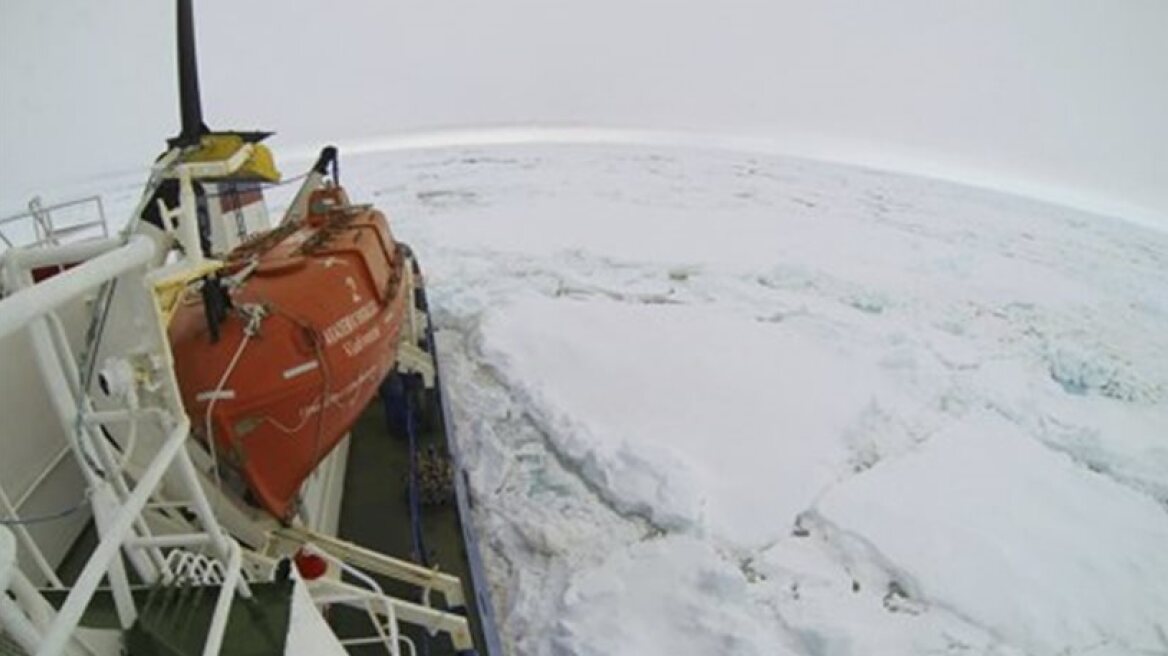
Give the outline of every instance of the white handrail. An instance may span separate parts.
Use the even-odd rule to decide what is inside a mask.
[[[301,526],[278,528],[272,536],[298,544],[309,544],[364,570],[417,586],[427,591],[435,590],[443,594],[448,606],[461,606],[465,604],[460,578],[446,572],[424,567],[415,563],[392,557],[335,537],[316,532]]]
[[[0,301],[0,339],[17,331],[34,319],[69,301],[82,293],[134,268],[148,263],[154,255],[155,243],[144,235],[135,235],[125,245],[96,257],[79,266],[68,275],[54,276],[34,286],[21,289]],[[8,261],[10,273],[14,276],[19,257]]]
[[[320,557],[336,566],[346,573],[365,584],[377,596],[366,599],[366,610],[378,634],[379,641],[383,643],[391,656],[401,656],[398,645],[399,631],[396,617],[391,599],[386,595],[379,584],[371,577],[341,560],[310,544],[306,544],[304,548],[306,552]],[[378,619],[370,604],[380,602],[384,609],[384,614],[387,620],[384,628]],[[389,635],[385,634],[385,629],[389,629]]]
[[[16,539],[5,526],[0,526],[0,624],[23,649],[28,649],[35,645],[39,635],[34,625],[7,594],[10,584],[20,573],[17,569]]]
[[[238,543],[230,540],[230,554],[221,586],[204,647],[203,656],[218,656],[221,647],[230,613],[230,608],[237,586],[243,582],[241,574],[241,549]]]
[[[26,211],[0,219],[0,242],[10,248],[52,245],[59,244],[58,236],[70,231],[100,228],[102,238],[109,236],[109,228],[102,198],[99,194],[46,206],[41,204],[39,196],[31,200]],[[55,211],[92,203],[97,207],[97,219],[71,223],[55,226],[51,213]],[[32,226],[34,242],[13,243],[1,230],[9,224],[15,224],[25,222]]]
[[[446,633],[450,636],[456,650],[468,650],[474,648],[469,622],[465,616],[407,601],[394,597],[384,598],[393,609],[395,618],[399,621],[420,626],[432,633],[438,631]],[[369,603],[382,600],[377,598],[377,593],[345,582],[324,578],[309,581],[309,591],[314,603],[318,605],[341,604],[360,609],[366,609]]]
[[[54,204],[47,206],[40,205],[36,211],[52,211],[93,202],[99,206],[99,213],[104,220],[104,210],[100,195],[94,195],[86,197]],[[2,218],[0,218],[0,224],[4,224],[18,221],[27,218],[31,218],[35,213],[30,210],[26,210],[19,213]]]
[[[251,598],[251,589],[243,575],[241,546],[220,528],[186,447],[191,426],[178,401],[164,324],[158,322],[142,340],[153,340],[166,382],[170,402],[166,408],[138,408],[136,395],[128,398],[128,409],[95,411],[55,312],[58,308],[127,273],[132,278],[125,287],[128,293],[154,302],[152,283],[162,269],[136,275],[135,270],[161,263],[163,254],[153,238],[139,233],[126,240],[95,240],[77,244],[12,249],[0,261],[2,279],[10,295],[0,301],[0,339],[28,328],[41,371],[72,450],[86,478],[101,538],[59,610],[38,624],[35,608],[17,599],[3,611],[20,611],[14,622],[26,619],[37,634],[36,654],[59,654],[68,646],[99,585],[108,578],[123,629],[138,617],[121,558],[123,548],[133,561],[157,557],[158,571],[142,566],[138,571],[146,581],[174,579],[171,561],[162,557],[161,549],[209,545],[214,556],[205,557],[207,573],[214,571],[221,585],[204,643],[204,655],[217,654],[221,648],[235,595]],[[185,504],[193,510],[201,529],[177,535],[154,535],[141,513],[159,491],[164,479],[177,484],[190,495]],[[201,261],[191,171],[179,166],[180,202],[176,208],[162,208],[166,215],[182,216],[180,239],[187,254],[174,268],[189,269]],[[149,414],[157,414],[163,432],[145,441],[152,453],[144,469],[134,464],[136,481],[131,488],[123,470],[137,441],[138,422]],[[129,433],[120,458],[92,426],[107,422],[130,422]],[[34,268],[82,262],[71,270],[33,285],[31,275]],[[51,219],[35,216],[46,230],[46,241],[53,241]],[[204,569],[202,561],[193,563],[196,575]]]
[[[22,267],[26,269],[74,264],[87,260],[117,248],[124,244],[122,240],[115,238],[104,238],[48,247],[25,247],[6,252],[5,257]]]
[[[23,613],[16,603],[10,599],[4,590],[0,590],[0,623],[4,628],[23,649],[28,650],[36,647],[39,640],[39,634],[36,629]]]

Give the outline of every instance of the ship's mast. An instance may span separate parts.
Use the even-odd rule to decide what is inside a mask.
[[[181,123],[181,133],[169,141],[171,147],[197,145],[201,137],[209,131],[203,120],[199,87],[192,5],[191,0],[177,0],[176,12],[177,24],[177,45]]]

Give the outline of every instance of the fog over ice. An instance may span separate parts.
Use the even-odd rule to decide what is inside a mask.
[[[943,3],[909,0],[892,3],[632,2],[544,3],[532,1],[281,3],[196,2],[205,110],[211,127],[277,129],[277,146],[309,149],[324,141],[360,141],[391,134],[470,126],[576,125],[732,134],[759,148],[943,177],[1037,196],[1088,209],[1164,225],[1168,211],[1168,39],[1168,4],[1134,0],[1116,4],[1046,0]],[[31,194],[101,173],[144,166],[177,127],[171,3],[142,0],[102,2],[6,0],[0,12],[0,212],[19,208]]]

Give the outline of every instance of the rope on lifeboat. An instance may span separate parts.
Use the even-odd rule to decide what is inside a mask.
[[[221,480],[216,442],[214,438],[212,416],[215,403],[222,397],[224,387],[237,366],[246,347],[252,338],[258,336],[263,320],[273,313],[284,316],[313,336],[316,332],[311,325],[296,316],[268,303],[249,303],[240,305],[237,309],[245,321],[243,336],[237,349],[212,393],[204,415],[204,427],[210,455],[213,463],[213,471],[216,488],[221,490]],[[314,444],[314,461],[319,455],[322,444],[324,425],[324,416],[328,406],[331,387],[331,380],[327,361],[324,356],[319,340],[313,338],[312,345],[315,350],[315,356],[321,370],[322,386],[319,409],[317,413],[317,427]],[[308,420],[310,415],[306,414],[295,428],[288,428],[272,417],[263,418],[285,433],[290,434],[298,432]],[[279,518],[284,522],[290,518]]]
[[[252,337],[258,334],[260,325],[269,312],[263,305],[249,304],[240,306],[239,311],[244,314],[247,320],[243,330],[243,336],[233,356],[212,393],[204,415],[205,434],[212,461],[214,479],[217,490],[222,490],[222,485],[216,443],[213,432],[212,414],[215,405],[221,396],[229,378],[237,366],[246,348]]]

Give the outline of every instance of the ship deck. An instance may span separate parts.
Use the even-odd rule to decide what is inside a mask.
[[[407,435],[390,427],[393,422],[387,421],[385,405],[375,399],[352,427],[338,534],[341,538],[398,558],[414,561],[410,506],[408,493],[409,449]],[[461,529],[458,507],[453,498],[441,506],[421,508],[421,533],[429,566],[461,578],[468,605],[465,611],[469,618],[476,645],[484,645],[482,625],[471,581],[469,558]],[[440,454],[447,454],[446,421],[435,398],[416,423],[417,452],[421,453],[432,447]],[[360,612],[345,608],[336,610],[329,620],[340,637],[367,636],[372,631],[368,619]],[[423,649],[424,632],[405,625],[405,633],[415,641],[420,653],[441,656],[458,654],[447,636],[429,639],[428,651]],[[420,601],[421,589],[380,577],[374,577],[387,593],[413,601]],[[380,647],[363,647],[349,650],[356,654],[385,653]],[[440,605],[440,595],[435,595],[435,605]]]
[[[351,433],[338,532],[340,538],[400,559],[418,562],[414,555],[408,485],[410,459],[408,437],[387,420],[385,404],[375,398],[360,416]],[[428,565],[462,579],[467,608],[454,610],[467,614],[479,654],[487,654],[477,597],[471,587],[472,576],[457,505],[452,498],[447,504],[422,508],[420,524]],[[419,453],[432,448],[442,455],[448,454],[445,418],[435,396],[417,422],[416,446]],[[326,617],[340,639],[370,637],[375,632],[365,613],[346,607],[332,607]],[[65,582],[74,581],[97,542],[92,522],[57,570]],[[402,624],[403,634],[413,640],[420,654],[435,656],[455,656],[459,653],[445,634],[430,637],[419,627]],[[84,623],[89,626],[114,627],[112,599],[106,594],[99,594],[88,609]],[[373,575],[386,593],[410,601],[421,601],[421,588]],[[237,648],[229,653],[263,653],[249,649],[251,643],[236,625],[231,643]],[[382,645],[348,646],[350,654],[385,654]],[[441,595],[434,594],[432,604],[446,611]]]

